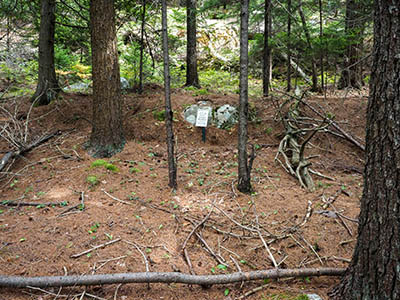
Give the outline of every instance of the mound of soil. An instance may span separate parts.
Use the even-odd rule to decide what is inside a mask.
[[[164,109],[163,91],[159,86],[148,86],[144,95],[124,94],[124,124],[127,143],[123,151],[106,161],[111,167],[89,156],[82,147],[90,135],[91,95],[63,94],[60,100],[48,106],[34,108],[29,116],[29,133],[34,138],[59,129],[60,134],[17,159],[1,180],[1,200],[16,200],[17,206],[0,206],[0,250],[1,274],[26,276],[118,273],[146,271],[146,263],[150,271],[180,272],[202,274],[226,274],[240,270],[270,269],[274,266],[255,228],[259,228],[280,268],[319,267],[346,267],[351,257],[356,239],[359,204],[362,188],[363,153],[345,140],[328,133],[317,133],[305,151],[312,157],[313,168],[323,174],[333,177],[333,181],[313,175],[317,188],[315,192],[307,191],[274,160],[283,129],[275,108],[280,99],[249,99],[257,114],[249,126],[249,142],[258,145],[252,173],[253,194],[245,195],[236,191],[237,169],[237,129],[223,130],[208,127],[206,143],[201,142],[201,130],[184,121],[181,113],[185,107],[205,98],[217,107],[226,104],[237,105],[237,95],[209,95],[195,98],[189,91],[175,90],[172,95],[178,163],[178,191],[168,188],[168,172],[164,123],[154,118],[153,113]],[[0,289],[0,299],[157,299],[235,299],[266,283],[257,281],[207,288],[175,284],[132,284],[40,290],[36,289]],[[359,95],[344,98],[340,95],[331,95],[326,98],[314,96],[306,100],[319,109],[335,114],[335,119],[342,128],[356,137],[364,137],[366,97]],[[275,295],[294,296],[313,292],[326,299],[327,292],[338,282],[337,278],[321,277],[272,281],[245,299],[290,299],[286,298],[269,298]],[[184,242],[195,226],[209,214],[212,209],[211,214],[185,244],[192,266],[188,266],[183,250]],[[118,241],[75,258],[71,256],[118,238]],[[26,118],[29,107],[28,99],[19,99],[21,112]],[[0,149],[3,154],[11,149],[3,139],[0,143]],[[37,206],[23,206],[34,201]]]

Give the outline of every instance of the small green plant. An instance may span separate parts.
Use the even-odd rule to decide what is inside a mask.
[[[94,160],[96,161],[92,162],[91,167],[94,168],[104,166],[107,164],[107,161],[106,161],[102,159],[97,159],[99,160]]]
[[[44,196],[46,193],[42,191],[40,191],[35,195],[38,197]]]
[[[154,119],[155,119],[161,122],[161,121],[165,121],[166,117],[166,111],[164,110],[160,110],[162,111],[153,111],[153,115]]]
[[[99,182],[98,178],[96,178],[98,177],[94,175],[91,175],[87,176],[86,180],[92,187],[96,186]]]
[[[137,173],[141,172],[141,170],[135,167],[131,167],[130,169],[129,167],[129,173],[133,174],[131,173]]]
[[[93,224],[88,231],[89,235],[90,234],[97,232],[97,230],[100,226],[101,225],[97,222]]]
[[[15,187],[18,182],[18,181],[16,178],[15,181],[14,179],[10,185],[11,188],[15,188]]]
[[[102,159],[98,159],[93,162],[92,161],[91,168],[102,167],[115,173],[120,171],[119,170],[118,167]]]

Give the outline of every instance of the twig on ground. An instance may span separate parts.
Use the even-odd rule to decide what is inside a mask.
[[[197,237],[201,242],[210,254],[217,262],[218,263],[226,266],[229,267],[229,264],[227,264],[225,259],[224,259],[213,251],[212,249],[204,239],[199,233],[195,232],[195,234]]]
[[[253,206],[256,223],[257,228],[257,232],[267,252],[269,257],[273,264],[276,269],[278,268],[278,264],[277,264],[275,259],[266,242],[261,233],[260,228],[257,211],[255,202],[254,204],[253,202]]]
[[[122,286],[122,283],[118,285],[114,293],[114,300],[117,300],[117,296],[119,288]]]
[[[95,268],[95,272],[96,271],[103,267],[104,266],[108,263],[112,261],[114,261],[126,258],[128,256],[124,255],[126,256],[122,256],[114,258],[103,260],[97,261],[97,263],[101,263],[101,265]]]
[[[66,202],[47,202],[43,203],[35,202],[19,202],[15,201],[3,200],[4,201],[0,201],[0,205],[3,206],[12,206],[16,207],[23,206],[45,207],[46,206],[65,206]]]
[[[125,240],[125,242],[129,244],[134,246],[142,256],[144,260],[146,271],[146,272],[150,272],[148,260],[146,256],[137,244]],[[148,283],[148,289],[150,289],[150,283]]]
[[[102,190],[103,192],[112,199],[119,202],[124,204],[131,205],[131,206],[134,205],[134,204],[120,199],[113,196],[107,192],[103,189]]]
[[[64,216],[69,212],[75,209],[79,209],[77,210],[82,211],[85,209],[84,199],[85,195],[83,190],[80,194],[80,197],[81,203],[76,205],[69,208],[68,208],[59,214],[57,217]]]
[[[316,256],[320,262],[321,264],[322,266],[323,264],[323,262],[321,258],[314,248],[305,238],[300,235],[299,236],[309,247]]]
[[[120,241],[121,239],[122,238],[117,238],[117,239],[109,241],[100,245],[95,246],[90,249],[84,251],[80,253],[69,256],[72,258],[77,258],[84,255],[89,253],[97,249],[102,248],[109,245],[113,244]]]
[[[238,300],[244,299],[245,298],[269,286],[269,284],[264,284],[262,285],[257,287],[250,290],[238,298]]]

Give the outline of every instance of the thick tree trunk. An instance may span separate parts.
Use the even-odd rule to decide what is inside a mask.
[[[168,41],[167,11],[166,0],[162,0],[162,37],[163,47],[164,69],[164,76],[165,98],[166,129],[167,137],[168,159],[169,181],[169,186],[174,189],[178,188],[177,187],[177,172],[176,161],[174,151],[174,144],[173,121],[173,114],[171,105],[170,88],[170,77],[169,64]]]
[[[241,17],[240,40],[240,85],[239,108],[239,119],[238,142],[238,189],[240,192],[247,193],[251,192],[250,173],[251,171],[248,164],[247,146],[248,134],[247,130],[248,116],[248,40],[249,0],[241,0]]]
[[[344,64],[339,81],[338,86],[339,89],[348,88],[361,88],[362,84],[362,71],[361,64],[357,63],[360,58],[360,54],[363,42],[361,32],[365,22],[361,18],[360,12],[361,10],[360,5],[357,0],[346,0],[346,10],[345,31],[347,36],[348,44],[346,48]]]
[[[266,0],[265,2],[264,21],[264,39],[263,62],[263,93],[264,97],[268,97],[269,95],[270,82],[271,72],[271,52],[269,44],[269,37],[271,29],[271,0]]]
[[[400,28],[399,7],[394,7],[391,1],[375,0],[374,57],[371,76],[369,101],[367,115],[366,150],[366,163],[363,195],[361,201],[361,211],[359,219],[359,229],[357,243],[349,269],[339,285],[332,294],[332,299],[400,299],[400,169],[400,61],[398,57],[400,50]]]
[[[88,146],[89,153],[95,157],[110,157],[116,153],[122,151],[125,141],[122,124],[120,79],[117,46],[115,23],[114,1],[106,0],[91,0],[90,5],[90,18],[92,57],[93,99],[93,111],[92,130],[90,139]]]
[[[186,0],[187,14],[187,55],[186,59],[187,63],[186,74],[186,86],[191,86],[200,87],[198,76],[197,67],[197,55],[196,46],[197,42],[196,33],[196,0]]]
[[[38,82],[36,90],[31,99],[32,103],[35,100],[37,105],[46,105],[56,98],[60,90],[55,72],[54,57],[55,22],[55,14],[56,0],[41,0],[41,13],[39,39],[39,65]]]

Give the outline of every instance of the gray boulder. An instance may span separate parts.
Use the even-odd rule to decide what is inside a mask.
[[[183,115],[185,120],[193,125],[197,124],[196,123],[197,113],[199,109],[205,109],[209,111],[208,116],[208,124],[211,124],[212,120],[212,107],[205,105],[199,105],[195,104],[188,107],[183,111]]]
[[[231,127],[238,122],[238,112],[236,108],[228,104],[227,104],[218,108],[214,115],[214,122],[217,127],[222,129],[226,129]]]

